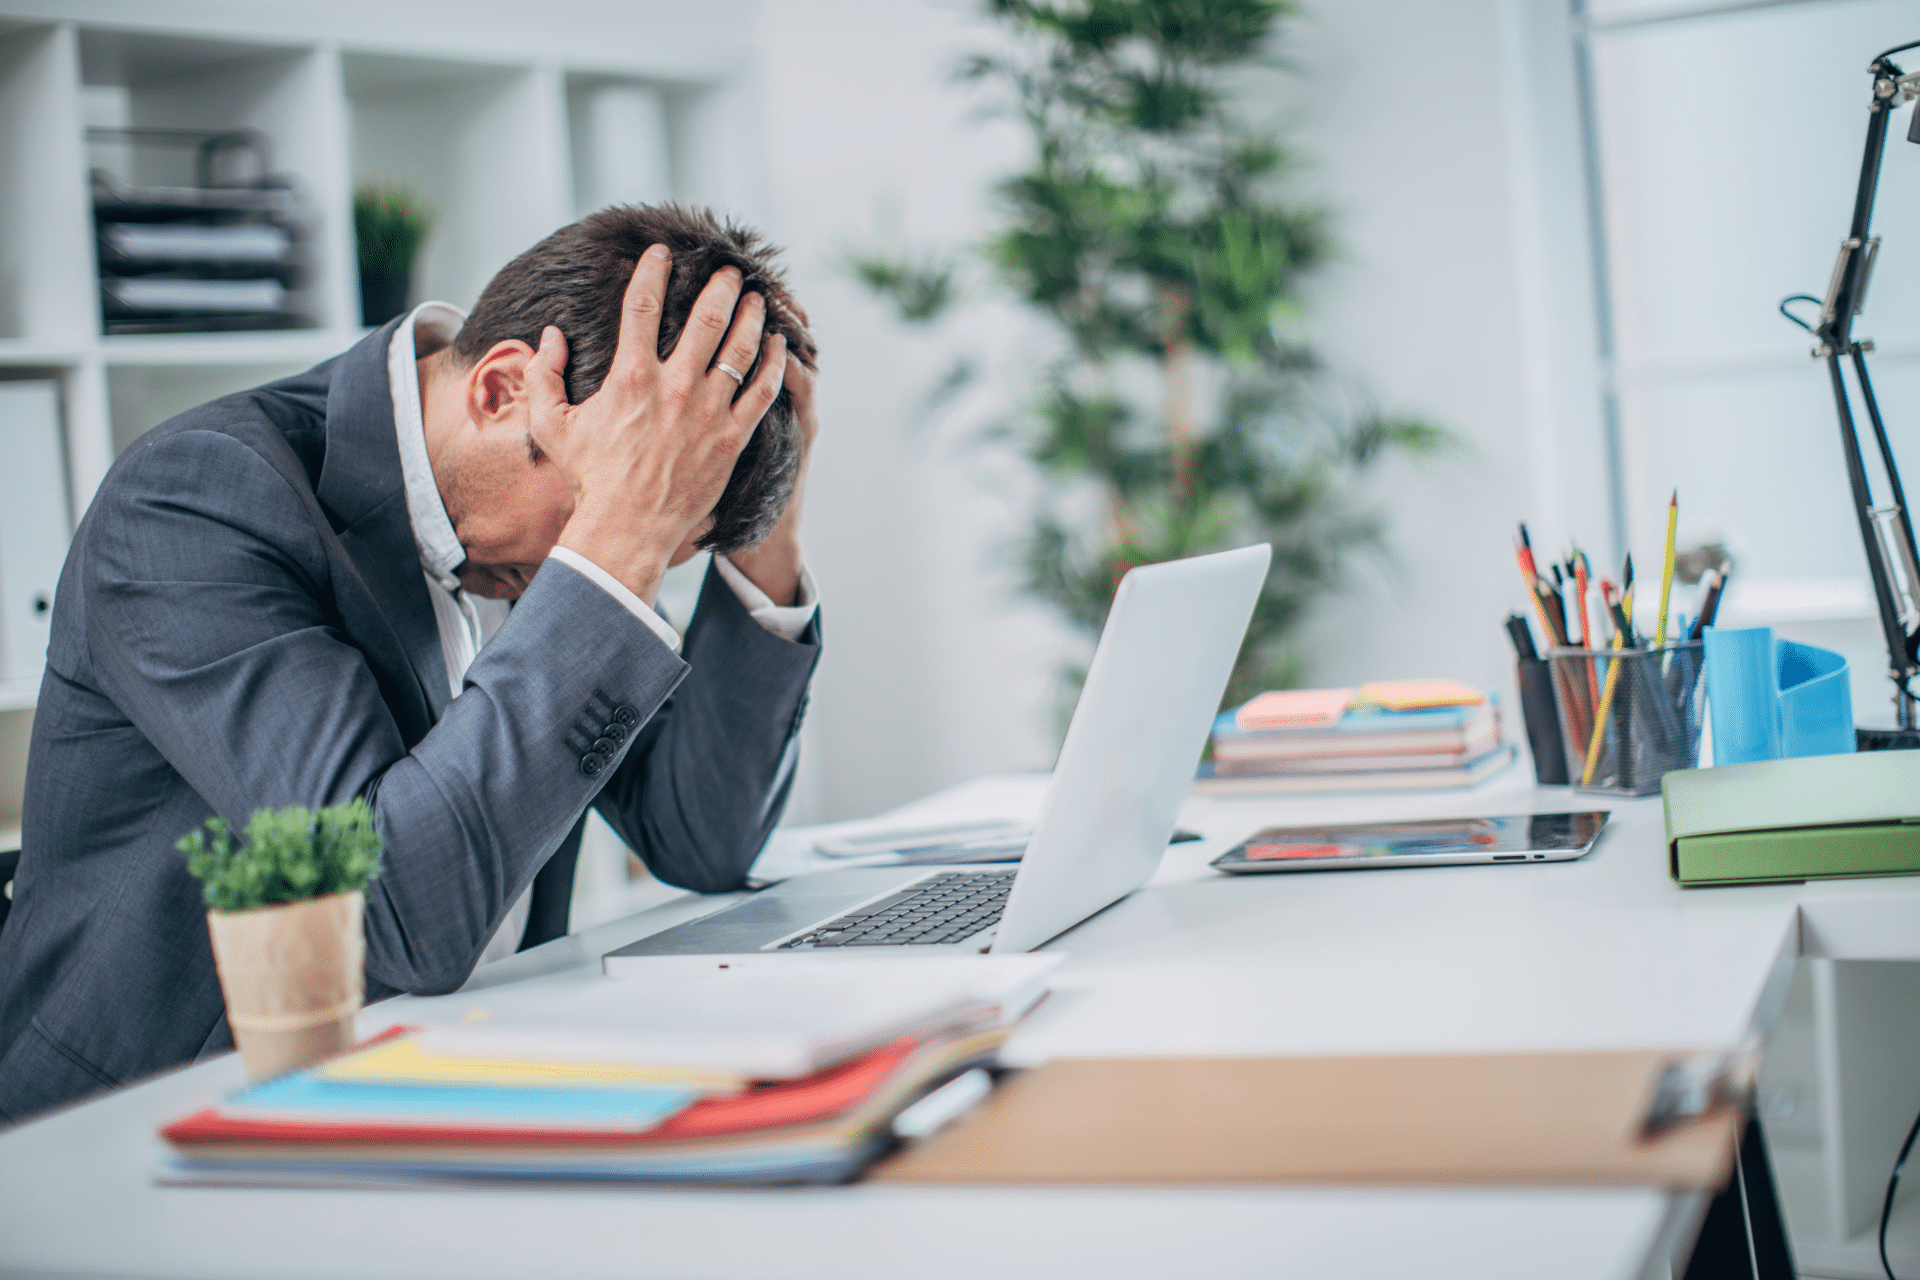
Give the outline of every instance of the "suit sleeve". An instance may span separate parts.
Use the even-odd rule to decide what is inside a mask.
[[[808,684],[820,652],[818,616],[796,640],[783,639],[757,624],[722,577],[710,567],[681,651],[691,670],[663,709],[643,728],[640,740],[595,803],[600,812],[662,881],[701,892],[720,892],[738,888],[784,810],[792,786]]]
[[[374,983],[421,994],[450,990],[462,983],[508,908],[563,839],[688,667],[604,592],[564,564],[547,564],[466,675],[465,689],[431,730],[409,750],[365,652],[348,638],[334,604],[353,586],[331,581],[351,563],[327,552],[318,504],[248,445],[222,432],[180,432],[145,447],[121,482],[103,489],[89,518],[84,579],[88,659],[105,691],[214,811],[239,827],[255,808],[369,799],[388,847],[382,872],[367,893],[367,973]]]

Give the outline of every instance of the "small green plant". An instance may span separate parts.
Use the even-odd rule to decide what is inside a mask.
[[[990,106],[1019,124],[1032,143],[1026,166],[997,185],[999,226],[983,250],[958,259],[936,253],[848,254],[851,271],[910,323],[927,323],[967,301],[966,263],[987,266],[1000,287],[1052,323],[1058,353],[997,437],[1025,455],[1039,484],[1020,554],[1027,591],[1053,606],[1090,644],[1098,639],[1117,584],[1132,566],[1265,541],[1274,557],[1228,689],[1228,703],[1299,682],[1304,661],[1299,632],[1314,604],[1346,583],[1353,556],[1386,551],[1384,519],[1365,503],[1367,478],[1386,459],[1434,454],[1455,445],[1448,432],[1417,417],[1380,410],[1342,389],[1309,345],[1305,316],[1313,280],[1337,254],[1327,212],[1295,190],[1302,161],[1259,110],[1267,84],[1288,68],[1283,42],[1296,0],[982,0],[1002,34],[996,52],[968,60],[959,79],[992,90]],[[1070,663],[1064,673],[1069,705],[1085,671]],[[969,370],[959,363],[937,395],[958,389]]]
[[[254,810],[245,830],[246,843],[236,848],[231,825],[217,816],[204,823],[211,841],[198,828],[177,841],[175,847],[185,856],[189,872],[205,883],[204,902],[219,911],[241,911],[361,889],[380,873],[384,839],[374,830],[372,812],[362,799],[321,809],[316,813],[303,806]]]
[[[401,183],[386,184],[369,182],[358,185],[354,197],[354,220],[359,266],[363,273],[378,276],[404,276],[410,272],[421,245],[432,226],[435,217],[431,206],[413,189]]]

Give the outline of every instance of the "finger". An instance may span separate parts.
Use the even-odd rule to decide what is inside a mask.
[[[663,244],[654,244],[643,253],[637,262],[623,297],[618,345],[608,376],[629,377],[656,366],[660,321],[671,268],[671,251]]]
[[[804,462],[805,451],[809,450],[818,430],[818,420],[813,408],[818,375],[802,358],[794,357],[786,361],[784,384],[800,431]]]
[[[563,375],[568,355],[568,345],[562,331],[556,326],[549,325],[543,328],[538,349],[526,367],[525,374],[531,419],[536,428],[563,413],[568,405]]]
[[[761,347],[761,339],[766,317],[766,307],[763,295],[749,292],[740,302],[735,311],[732,326],[708,376],[708,384],[712,393],[721,404],[734,400],[739,393],[746,373],[752,369],[755,358]],[[723,364],[729,366],[732,372],[718,367]]]
[[[767,338],[761,351],[761,367],[733,404],[734,420],[746,429],[749,437],[777,396],[789,361],[784,335],[774,334]]]
[[[737,268],[726,266],[715,272],[696,300],[666,367],[685,380],[679,385],[690,386],[698,385],[706,373],[729,327],[742,287],[742,276]]]
[[[802,360],[797,358],[787,361],[783,384],[795,402],[796,410],[802,411],[811,400],[818,374]]]

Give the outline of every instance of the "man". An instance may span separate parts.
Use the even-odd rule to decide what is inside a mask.
[[[239,826],[254,808],[368,799],[389,848],[366,912],[368,997],[455,989],[479,962],[562,934],[584,811],[593,803],[662,879],[705,892],[735,888],[784,807],[819,628],[798,541],[799,490],[814,429],[811,338],[755,236],[670,207],[606,210],[558,232],[501,271],[467,318],[431,303],[305,374],[199,407],[146,434],[117,460],[76,533],[62,577],[29,760],[22,852],[12,912],[0,934],[0,1118],[11,1119],[231,1046],[199,897],[173,842],[214,812]],[[652,609],[664,571],[704,546],[717,552],[684,642]]]

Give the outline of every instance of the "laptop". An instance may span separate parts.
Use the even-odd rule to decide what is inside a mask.
[[[1141,886],[1159,866],[1269,566],[1270,547],[1259,546],[1136,568],[1122,578],[1023,858],[1016,866],[845,869],[801,875],[691,922],[672,927],[604,956],[607,974],[643,969],[666,957],[769,960],[782,955],[1025,952],[1046,943]]]

